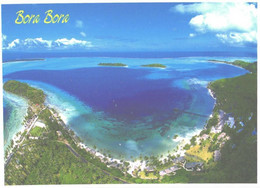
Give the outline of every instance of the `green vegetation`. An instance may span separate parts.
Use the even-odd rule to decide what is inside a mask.
[[[102,66],[114,66],[125,67],[128,65],[121,63],[100,63],[97,65]]]
[[[180,170],[173,176],[164,176],[161,182],[164,183],[257,183],[257,135],[252,134],[253,130],[257,130],[257,80],[256,67],[257,63],[248,63],[240,61],[235,61],[237,66],[240,66],[250,71],[252,73],[233,78],[223,79],[212,82],[209,86],[218,100],[214,109],[213,117],[208,120],[205,131],[204,129],[200,135],[209,134],[211,127],[216,125],[218,122],[218,110],[222,109],[227,113],[231,113],[236,122],[236,128],[231,128],[225,124],[224,131],[231,137],[221,149],[221,160],[218,162],[213,162],[212,156],[211,152],[219,148],[219,144],[217,141],[218,134],[212,135],[212,140],[209,145],[208,140],[202,142],[200,148],[195,149],[187,144],[184,149],[190,149],[190,154],[198,155],[202,158],[206,159],[207,162],[202,172],[188,172],[184,170]],[[236,131],[240,129],[239,122],[242,121],[245,125],[240,133]],[[185,158],[189,160],[189,156]],[[194,157],[190,159],[194,161]]]
[[[110,176],[106,174],[101,170],[97,168],[92,164],[83,162],[72,154],[68,149],[65,144],[53,141],[54,140],[35,140],[30,142],[30,146],[29,144],[19,150],[20,153],[16,153],[13,157],[11,162],[6,169],[5,174],[5,180],[6,184],[13,185],[13,184],[20,185],[43,184],[75,184],[79,183],[83,184],[96,183],[119,183]],[[21,153],[24,155],[19,154]]]
[[[257,63],[248,63],[240,61],[236,61],[233,63],[244,68],[245,68],[252,73],[244,75],[238,77],[218,80],[210,84],[209,86],[214,93],[217,99],[217,101],[214,111],[221,109],[227,113],[231,113],[235,119],[237,128],[232,129],[225,125],[224,131],[230,135],[231,139],[224,146],[221,151],[222,153],[222,160],[211,170],[202,177],[201,182],[238,182],[257,182],[257,136],[252,134],[253,130],[257,130],[257,73]],[[243,131],[239,133],[237,133],[239,121],[242,121],[245,125]]]
[[[186,144],[184,147],[185,150],[189,150],[191,146],[192,145]]]
[[[148,67],[161,68],[166,68],[166,66],[158,63],[154,64],[140,65],[143,67]]]
[[[210,118],[209,118],[205,127],[207,128],[203,130],[200,132],[201,137],[203,134],[209,134],[212,127],[217,125],[218,123],[218,114],[216,110],[216,107],[213,113],[213,116]]]
[[[257,78],[255,73],[251,74],[247,74],[239,77],[218,80],[210,84],[209,87],[214,93],[217,98],[216,110],[222,109],[223,110],[227,113],[232,113],[236,118],[241,120],[245,123],[244,121],[247,121],[248,117],[250,117],[252,113],[256,113],[257,103],[256,92],[257,94]]]
[[[41,103],[42,105],[45,100],[45,96],[42,90],[37,89],[32,87],[25,83],[19,82],[14,80],[10,80],[6,82],[3,87],[5,91],[18,95],[27,99],[31,102],[31,103],[40,105]]]
[[[256,73],[257,71],[257,64],[256,62],[252,63],[248,63],[240,60],[237,60],[231,63],[231,64],[241,67],[248,70],[253,73]]]
[[[155,172],[148,172],[143,171],[139,172],[139,174],[140,178],[145,179],[158,179],[158,178],[155,174]]]
[[[39,127],[35,126],[37,127],[32,128],[30,132],[31,136],[36,137],[38,137],[42,135],[42,133],[46,130],[43,128]]]
[[[192,146],[196,145],[196,136],[193,136],[190,140]]]
[[[93,161],[83,160],[70,151],[65,143],[67,143],[77,151],[80,150],[74,143],[70,135],[70,131],[63,128],[56,119],[52,116],[50,111],[46,108],[38,117],[48,126],[48,130],[42,128],[36,127],[31,130],[30,134],[36,136],[44,133],[44,138],[33,140],[27,139],[24,143],[14,154],[11,161],[5,169],[5,183],[9,185],[48,184],[76,184],[80,183],[84,184],[97,183],[120,183],[120,181],[114,179],[112,175],[107,174],[100,168],[93,164]],[[62,138],[58,138],[56,131],[60,130],[62,134]]]

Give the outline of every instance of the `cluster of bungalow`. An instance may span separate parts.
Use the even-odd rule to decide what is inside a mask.
[[[180,169],[178,165],[175,165],[167,169],[163,170],[159,172],[160,176],[168,175],[172,173],[176,173],[174,172]],[[186,161],[184,156],[180,157],[178,157],[172,160],[172,161],[174,164],[178,164],[183,165],[185,162]]]

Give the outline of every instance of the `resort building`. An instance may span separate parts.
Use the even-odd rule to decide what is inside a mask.
[[[173,166],[167,169],[163,170],[159,172],[160,176],[168,175],[169,174],[173,173],[178,170],[181,169],[176,165]]]
[[[193,170],[200,171],[201,171],[203,167],[203,164],[205,163],[201,162],[190,162],[185,164],[185,168],[188,170],[195,171]]]
[[[179,163],[184,163],[185,161],[185,157],[183,156],[179,157],[178,157],[172,160],[172,162],[176,164]]]

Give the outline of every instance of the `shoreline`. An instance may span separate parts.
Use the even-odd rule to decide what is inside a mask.
[[[133,173],[134,170],[139,169],[144,170],[148,167],[147,163],[143,158],[142,160],[137,157],[136,157],[131,160],[126,159],[122,158],[112,157],[114,156],[108,157],[106,153],[102,153],[98,148],[94,149],[79,140],[81,139],[75,131],[70,128],[67,124],[68,120],[67,118],[58,107],[52,104],[47,103],[46,106],[50,109],[54,109],[55,111],[56,112],[52,112],[52,110],[49,110],[53,113],[57,114],[53,116],[55,117],[60,117],[61,121],[64,123],[63,127],[72,131],[77,138],[80,138],[77,143],[74,139],[75,144],[82,149],[85,149],[87,152],[100,159],[102,163],[107,164],[105,165],[110,166],[111,165],[105,163],[107,162],[112,163],[123,164],[124,162],[128,162],[130,167],[128,171],[127,171],[130,175],[134,176]],[[167,148],[172,151],[158,154],[160,156],[158,160],[164,163],[164,159],[169,159],[168,155],[181,157],[185,156],[186,151],[184,148],[186,144],[190,144],[190,140],[193,136],[197,136],[199,135],[201,131],[203,131],[206,124],[204,124],[203,128],[197,130],[187,134],[185,138],[180,136],[176,139],[170,139],[174,142],[180,142],[174,147],[176,148]],[[213,111],[210,116],[208,118],[212,117]]]
[[[100,159],[102,163],[106,164],[108,166],[105,161],[108,161],[111,165],[112,163],[123,164],[124,162],[128,162],[130,167],[128,171],[127,172],[131,175],[133,176],[133,171],[137,169],[145,170],[148,166],[146,161],[142,160],[137,157],[132,159],[133,160],[127,160],[123,158],[105,157],[107,153],[103,153],[98,150],[99,149],[94,149],[89,146],[88,145],[83,143],[77,139],[78,141],[73,140],[77,146],[83,149],[84,148],[87,152]],[[186,151],[183,147],[187,144],[190,144],[190,140],[192,136],[196,136],[200,134],[200,132],[205,128],[203,128],[192,132],[192,133],[185,135],[188,137],[180,137],[180,136],[176,139],[170,139],[174,142],[180,142],[173,148],[169,148],[170,152],[168,152],[160,153],[159,156],[161,156],[157,159],[163,163],[164,159],[169,159],[168,155],[175,156],[181,156],[179,157],[185,156]],[[50,102],[45,102],[45,106],[48,107],[56,119],[59,118],[63,123],[63,128],[73,131],[74,135],[79,138],[81,139],[76,132],[69,127],[69,125],[67,125],[68,121],[66,115],[62,113],[62,109],[61,111],[58,106],[48,103]],[[28,132],[29,128],[30,127],[26,128],[23,124],[23,129],[20,134],[16,137],[13,138],[14,144],[7,157],[5,162],[7,161],[14,148],[20,144],[22,143],[17,141],[21,140],[21,136],[25,131]],[[210,89],[209,88],[209,92],[214,99],[213,95]],[[209,119],[212,115],[212,113],[209,117]],[[203,127],[205,127],[205,123]]]
[[[215,100],[216,100],[216,96],[215,98],[214,94],[211,89],[207,87],[209,93],[211,97]]]
[[[146,169],[148,167],[145,160],[136,159],[130,160],[120,159],[111,157],[106,157],[106,154],[101,153],[98,149],[93,149],[80,141],[77,139],[78,141],[73,140],[77,146],[83,149],[83,148],[94,156],[99,158],[100,159],[102,163],[106,164],[108,166],[104,161],[105,157],[107,159],[105,160],[110,162],[110,164],[116,162],[117,164],[121,164],[124,162],[128,162],[130,163],[130,167],[128,171],[127,172],[133,176],[133,171],[138,168],[142,170]],[[158,158],[158,160],[163,162],[165,160],[163,159],[168,159],[167,154],[172,155],[185,156],[186,151],[183,147],[187,144],[190,144],[190,136],[188,137],[179,137],[176,139],[172,139],[172,141],[179,141],[175,148],[168,148],[172,151],[170,152],[160,153],[164,156]],[[63,123],[63,127],[72,131],[76,137],[80,138],[77,133],[70,128],[68,124],[67,126],[68,121],[67,117],[61,112],[63,111],[58,109],[60,108],[52,104],[46,103],[45,104],[48,108],[53,108],[49,111],[55,110],[54,111],[56,114],[55,118],[60,117],[60,118]],[[19,135],[17,137],[13,137],[14,145],[11,150],[11,151],[17,146],[22,143],[17,143],[21,138],[22,133],[23,133],[29,129],[30,128],[25,128],[23,124],[23,132]],[[214,94],[210,88],[208,87],[210,83],[208,83],[207,88],[210,95],[215,101],[213,108],[213,110],[216,104],[216,97],[214,97]],[[196,136],[198,135],[204,130],[207,123],[205,123],[202,129],[192,132],[192,136]],[[208,119],[212,117],[213,111],[212,112],[208,118]]]
[[[16,100],[22,100],[24,103],[26,109],[26,113],[23,115],[21,123],[19,123],[19,129],[16,129],[11,139],[10,140],[8,145],[5,145],[8,143],[4,143],[4,153],[5,155],[6,151],[8,153],[7,157],[4,155],[4,159],[7,158],[9,158],[8,157],[12,151],[18,144],[17,142],[20,140],[22,133],[26,131],[26,128],[24,124],[24,120],[27,115],[27,110],[29,107],[29,105],[28,100],[22,97],[18,96],[15,95],[6,91],[3,92],[6,93],[5,96],[8,101],[12,101],[13,98],[14,103],[18,101],[14,101]],[[12,142],[14,143],[13,147],[10,147]],[[16,105],[14,108],[18,108]]]
[[[224,64],[236,67],[237,68],[243,69],[247,71],[249,70],[244,69],[244,68],[237,65],[232,64],[232,62],[217,60],[207,60],[208,62],[218,64]]]
[[[13,136],[8,146],[5,147],[7,148],[3,151],[8,153],[7,156],[4,156],[4,163],[6,163],[6,162],[10,156],[13,152],[14,149],[18,146],[19,146],[20,143],[19,142],[21,139],[22,133],[23,133],[29,129],[26,129],[23,125],[22,128],[14,135]],[[10,148],[7,147],[11,147],[10,146],[13,141],[13,146]]]

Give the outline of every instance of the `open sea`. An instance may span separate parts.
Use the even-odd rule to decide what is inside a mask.
[[[206,61],[212,59],[232,61],[238,59],[254,62],[257,57],[250,57],[218,56],[212,55],[203,56],[167,57],[169,58],[154,57],[49,57],[42,61],[20,61],[3,63],[3,82],[12,79],[21,81],[43,90],[47,96],[46,104],[56,109],[62,116],[67,125],[90,147],[97,147],[99,151],[110,154],[114,157],[121,157],[127,159],[133,157],[165,154],[175,149],[179,142],[172,139],[176,135],[185,138],[190,138],[204,127],[205,123],[212,112],[215,102],[208,92],[207,85],[210,81],[242,75],[248,71],[237,67],[220,63],[213,63]],[[21,123],[26,113],[27,103],[22,99],[4,92],[4,133],[5,149],[13,137],[22,127]],[[102,67],[97,65],[102,62],[107,63],[121,62],[128,65],[128,67]],[[160,63],[166,65],[167,69],[141,67],[143,64]],[[198,116],[187,113],[176,113],[175,108],[189,112],[197,113],[203,116]]]

